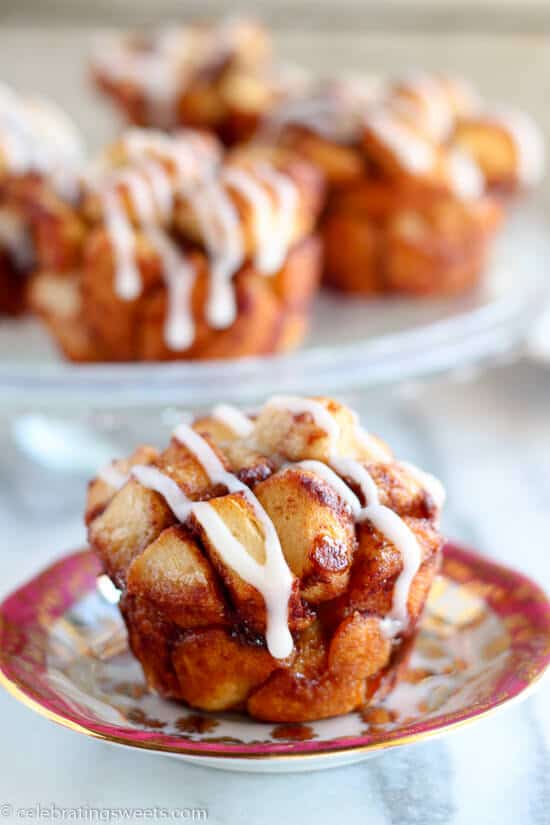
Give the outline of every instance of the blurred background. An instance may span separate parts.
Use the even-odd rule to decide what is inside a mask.
[[[1,0],[0,5],[2,79],[26,90],[52,95],[74,115],[94,145],[113,132],[113,118],[107,107],[99,104],[86,83],[86,55],[97,30],[113,27],[143,27],[171,21],[214,18],[222,14],[254,14],[274,29],[276,53],[281,57],[320,71],[343,69],[397,73],[413,68],[438,69],[466,74],[489,100],[519,105],[535,116],[550,138],[550,7],[547,0],[461,0],[387,0],[381,3],[370,0],[307,0],[274,2],[265,0],[242,6],[222,0],[188,0],[186,4],[172,0],[37,0]]]

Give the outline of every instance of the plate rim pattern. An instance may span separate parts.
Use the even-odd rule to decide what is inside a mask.
[[[485,601],[509,627],[511,651],[517,654],[515,667],[505,669],[489,701],[470,704],[450,714],[437,715],[403,729],[375,734],[364,734],[324,740],[248,743],[239,744],[188,740],[183,736],[141,729],[130,730],[119,726],[87,721],[52,688],[49,699],[20,676],[14,666],[25,655],[25,666],[31,678],[44,670],[40,640],[45,640],[50,625],[94,587],[101,566],[91,550],[85,549],[63,556],[8,596],[0,605],[0,685],[18,700],[42,716],[76,732],[114,744],[184,756],[238,759],[280,759],[330,756],[380,750],[421,741],[453,730],[486,717],[513,701],[525,698],[539,681],[550,664],[550,600],[539,586],[525,575],[453,542],[448,542],[444,549],[443,574],[449,580],[458,584],[483,583],[491,586]]]

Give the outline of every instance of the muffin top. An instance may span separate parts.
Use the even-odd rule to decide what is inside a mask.
[[[259,23],[242,18],[230,18],[215,24],[196,23],[159,29],[151,32],[133,32],[102,37],[96,44],[92,58],[93,71],[100,82],[131,87],[144,97],[149,122],[163,128],[172,128],[178,121],[178,100],[196,85],[200,90],[217,86],[220,100],[207,95],[206,113],[210,119],[215,118],[222,103],[230,103],[235,94],[247,97],[249,105],[253,105],[259,96],[263,101],[263,91],[257,80],[269,71],[271,60],[271,45],[268,33]]]
[[[356,76],[317,80],[297,95],[290,95],[273,110],[264,126],[263,137],[299,148],[305,155],[317,160],[333,183],[347,183],[368,171],[382,176],[441,188],[464,200],[475,199],[503,177],[508,177],[519,187],[532,186],[540,181],[544,168],[544,148],[540,130],[528,115],[508,107],[496,107],[486,104],[469,84],[461,78],[429,72],[414,71],[395,78]]]
[[[210,329],[227,329],[239,314],[234,278],[248,262],[262,275],[274,276],[281,270],[292,247],[312,231],[321,204],[322,188],[319,173],[305,162],[295,159],[277,163],[241,154],[236,159],[224,153],[216,138],[196,130],[184,130],[169,136],[154,130],[130,129],[106,151],[85,177],[83,211],[91,227],[83,253],[91,273],[90,290],[96,290],[99,281],[97,259],[111,258],[113,266],[104,270],[111,285],[114,301],[132,302],[148,290],[147,273],[152,261],[159,264],[169,298],[169,309],[165,329],[165,342],[170,351],[182,351],[194,344],[196,333],[192,299],[198,272],[205,268],[208,276],[208,293],[203,316]]]
[[[177,427],[168,448],[161,452],[142,446],[128,460],[114,461],[90,485],[86,515],[91,545],[99,552],[109,575],[121,589],[146,596],[179,616],[180,627],[198,627],[211,624],[229,626],[258,640],[276,660],[292,656],[295,635],[322,615],[324,624],[335,624],[358,612],[377,617],[384,635],[393,639],[407,634],[416,609],[412,584],[424,560],[440,548],[439,517],[444,498],[443,488],[435,478],[394,458],[388,447],[377,437],[363,431],[354,412],[330,398],[271,397],[260,410],[250,415],[221,404],[208,415]]]

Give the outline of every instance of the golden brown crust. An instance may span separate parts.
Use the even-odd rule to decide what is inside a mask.
[[[44,320],[67,358],[76,361],[152,361],[188,359],[199,360],[231,358],[289,350],[297,346],[305,334],[311,301],[318,287],[321,265],[321,243],[312,235],[293,247],[283,266],[275,276],[267,278],[247,263],[235,277],[237,319],[226,330],[214,330],[204,321],[204,308],[207,297],[208,271],[206,259],[201,252],[191,252],[189,258],[197,268],[192,307],[196,338],[190,348],[175,351],[167,346],[163,330],[166,314],[167,298],[159,263],[152,250],[144,245],[139,258],[139,270],[145,286],[139,298],[130,302],[121,300],[114,292],[112,260],[105,235],[99,234],[89,240],[87,256],[81,277],[70,279],[45,271],[34,276],[30,287],[31,301],[35,310]]]
[[[542,139],[536,126],[527,115],[519,112],[500,112],[494,114],[481,112],[460,118],[457,123],[454,135],[455,144],[474,158],[482,170],[490,190],[502,195],[511,195],[538,182],[543,172],[543,150]]]
[[[378,620],[358,613],[345,619],[339,626],[328,645],[320,628],[311,628],[303,634],[297,647],[296,659],[291,668],[277,670],[266,683],[251,695],[247,708],[250,714],[257,718],[272,721],[303,722],[347,713],[363,705],[367,698],[368,678],[386,666],[390,655],[391,643],[381,633]]]
[[[287,623],[294,640],[294,650],[284,659],[274,659],[266,645],[267,612],[263,596],[232,567],[195,514],[179,525],[161,495],[131,479],[118,489],[109,485],[109,475],[91,484],[87,514],[90,541],[116,585],[123,590],[121,605],[132,649],[143,666],[148,683],[162,694],[205,710],[245,710],[256,718],[275,721],[304,721],[346,713],[366,703],[395,682],[439,564],[442,539],[437,527],[440,503],[407,467],[396,462],[379,441],[360,438],[352,411],[330,399],[317,399],[340,429],[337,449],[363,462],[378,489],[380,502],[402,518],[420,546],[421,563],[408,594],[409,623],[392,641],[380,620],[390,615],[395,584],[404,567],[401,552],[367,520],[355,523],[348,505],[333,486],[310,467],[295,463],[306,460],[328,461],[331,448],[324,432],[308,413],[292,413],[280,406],[265,406],[252,423],[252,435],[242,438],[225,421],[211,415],[197,420],[193,428],[205,438],[225,468],[247,483],[275,528],[292,577]],[[145,447],[113,468],[123,474],[136,464],[147,462],[173,480],[191,501],[207,501],[229,532],[259,565],[266,563],[264,530],[250,501],[240,492],[229,493],[222,485],[213,484],[191,449],[174,438],[161,455]]]
[[[501,221],[502,209],[497,201],[487,196],[474,202],[457,200],[436,190],[413,187],[402,188],[395,183],[363,182],[334,200],[332,209],[323,222],[323,234],[325,258],[325,280],[329,285],[345,291],[365,294],[396,292],[423,295],[441,295],[458,293],[474,285],[482,273],[490,244]]]

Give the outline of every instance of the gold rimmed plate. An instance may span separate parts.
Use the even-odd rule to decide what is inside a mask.
[[[139,666],[128,650],[125,630],[116,605],[116,591],[100,573],[98,560],[86,549],[63,558],[7,598],[0,607],[0,681],[8,691],[37,712],[69,728],[115,744],[146,749],[209,766],[233,770],[296,771],[338,766],[370,757],[387,748],[402,746],[443,733],[479,719],[527,693],[550,664],[550,602],[543,592],[524,576],[456,545],[445,546],[442,571],[432,591],[404,678],[387,699],[358,713],[302,725],[276,725],[258,722],[237,714],[209,714],[193,711],[178,703],[166,701],[148,691]]]

